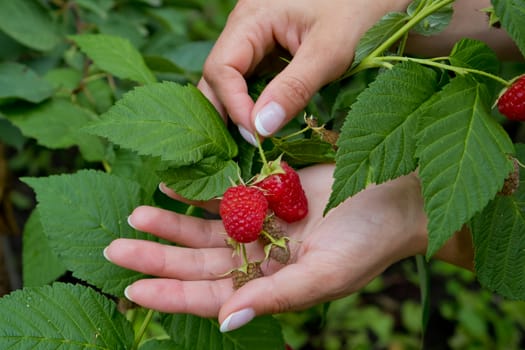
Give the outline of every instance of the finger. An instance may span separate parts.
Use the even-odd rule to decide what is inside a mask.
[[[184,280],[213,280],[222,278],[238,265],[238,259],[233,258],[231,248],[218,248],[196,249],[172,246],[149,241],[130,239],[116,239],[110,243],[104,251],[104,256],[110,261],[120,266],[146,274],[162,277],[166,277]]]
[[[299,46],[290,64],[277,75],[265,88],[254,105],[251,117],[257,133],[264,137],[272,135],[303,109],[321,87],[342,75],[350,64],[353,54],[353,47],[347,43],[343,48],[334,33],[321,29],[314,28]]]
[[[167,313],[177,313],[192,314],[203,317],[216,317],[222,304],[233,293],[232,284],[230,279],[225,279],[214,281],[183,281],[172,279],[143,279],[135,282],[126,288],[125,293],[127,298],[136,303],[144,307]]]
[[[227,118],[227,114],[225,109],[224,107],[215,93],[207,81],[203,78],[201,78],[197,85],[197,87],[206,97],[214,106],[225,122],[226,122]]]
[[[138,230],[151,233],[161,238],[189,247],[226,247],[225,240],[226,236],[224,228],[220,220],[210,220],[179,214],[172,211],[154,207],[146,206],[138,206],[131,214],[128,218],[129,225]]]
[[[219,209],[219,200],[197,201],[193,200],[189,200],[181,196],[168,187],[165,183],[159,183],[159,190],[166,195],[171,198],[189,205],[191,205],[202,208],[211,213],[218,213]]]
[[[255,315],[272,314],[295,310],[301,310],[327,300],[335,298],[342,289],[340,276],[333,276],[331,267],[324,264],[320,265],[314,261],[310,263],[303,261],[288,265],[275,273],[265,277],[258,278],[247,283],[226,300],[219,313],[219,320],[221,324],[221,332],[230,331],[242,326],[251,320]],[[322,287],[318,284],[322,281]],[[328,291],[333,294],[327,295]]]

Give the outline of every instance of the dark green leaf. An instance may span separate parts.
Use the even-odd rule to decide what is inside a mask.
[[[455,66],[477,69],[483,71],[495,74],[498,74],[500,65],[498,58],[494,51],[486,44],[484,42],[471,39],[463,39],[456,43],[451,52],[449,59],[451,64]]]
[[[332,145],[318,138],[309,138],[293,140],[284,140],[277,138],[273,138],[272,140],[274,147],[267,155],[268,159],[276,159],[279,155],[283,154],[283,160],[287,161],[291,166],[298,167],[315,163],[335,162],[335,151]]]
[[[514,147],[508,135],[490,114],[490,100],[483,85],[468,77],[456,77],[424,107],[419,126],[417,155],[420,160],[419,175],[421,179],[428,222],[429,239],[427,257],[431,256],[464,224],[487,205],[501,187],[505,178],[514,167],[507,156],[514,153]]]
[[[451,4],[441,8],[437,11],[428,16],[421,21],[416,24],[412,29],[415,32],[419,34],[428,36],[439,33],[445,29],[451,21],[453,12],[452,6]],[[407,10],[407,13],[411,16],[413,16],[416,10],[421,4],[422,0],[412,1]]]
[[[43,51],[48,51],[54,48],[61,39],[55,24],[48,15],[34,0],[0,0],[0,30],[4,32],[19,42],[31,48]]]
[[[28,67],[19,63],[9,62],[0,63],[0,99],[19,98],[34,103],[38,103],[51,96],[54,92],[53,86],[45,80],[40,77],[32,70]]]
[[[123,79],[129,79],[143,84],[154,83],[156,78],[146,65],[139,51],[126,39],[120,37],[102,34],[86,34],[82,35],[76,35],[70,37],[91,60],[101,69],[111,74]]]
[[[151,237],[133,230],[127,223],[127,218],[134,208],[142,203],[140,196],[140,186],[136,183],[122,178],[91,170],[82,170],[74,174],[57,175],[44,178],[22,178],[28,184],[35,190],[42,224],[50,246],[69,270],[74,272],[75,276],[100,288],[107,293],[122,296],[125,287],[143,276],[138,273],[120,268],[104,259],[102,251],[112,240],[123,237],[130,238],[152,239]]]
[[[381,183],[413,171],[416,167],[415,150],[415,136],[419,107],[432,96],[437,88],[437,76],[434,71],[412,63],[397,64],[390,70],[383,73],[361,94],[348,115],[342,129],[338,142],[339,148],[336,155],[336,167],[334,175],[335,179],[327,210],[336,206],[347,198],[362,190],[371,183]]]
[[[496,14],[499,17],[501,25],[512,38],[524,56],[525,56],[525,0],[491,0],[493,6]]]
[[[238,183],[240,171],[236,163],[231,160],[225,160],[215,157],[209,157],[193,165],[168,169],[159,173],[161,180],[165,183],[177,193],[185,198],[193,200],[208,200],[222,195],[229,186],[233,183]]]
[[[38,209],[35,209],[32,213],[24,226],[22,251],[23,285],[26,287],[45,285],[54,281],[59,277],[66,272],[66,269],[55,253],[50,248],[41,224]]]
[[[242,328],[231,332],[223,333],[220,332],[218,322],[214,320],[202,318],[191,315],[180,315],[168,315],[164,317],[163,322],[165,329],[175,342],[181,349],[188,350],[198,350],[202,349],[213,350],[253,350],[284,349],[285,346],[280,325],[273,317],[269,316],[258,317]]]
[[[90,348],[104,350],[125,350],[130,349],[133,343],[133,331],[131,326],[125,318],[117,309],[114,303],[100,294],[89,288],[78,285],[56,283],[51,286],[24,289],[16,291],[0,299],[0,349],[40,349],[44,350],[59,349],[85,349]]]
[[[142,154],[161,158],[166,161],[172,161],[179,166],[189,165],[211,156],[217,156],[225,160],[233,158],[237,153],[237,147],[218,113],[208,100],[193,85],[183,86],[170,82],[163,82],[140,87],[128,93],[119,101],[98,121],[86,128],[90,132],[107,138],[114,143]]]

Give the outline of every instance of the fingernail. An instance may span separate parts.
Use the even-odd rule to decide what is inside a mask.
[[[129,295],[129,290],[131,286],[127,286],[124,291],[124,294],[127,299],[133,302],[133,300]]]
[[[167,194],[166,187],[166,185],[162,182],[160,183],[159,183],[158,187],[159,191],[165,194]]]
[[[275,102],[270,102],[259,111],[256,117],[255,122],[255,126],[258,133],[263,136],[268,136],[276,132],[283,122],[285,118],[285,112],[282,106]]]
[[[253,134],[251,133],[246,129],[243,126],[239,125],[238,128],[241,135],[246,141],[254,146],[257,146],[257,142]]]
[[[103,253],[104,258],[110,262],[112,262],[112,260],[108,257],[107,252],[107,251],[109,247],[105,247],[107,248],[104,248]]]
[[[131,219],[131,215],[127,217],[127,222],[130,227],[136,230],[138,229],[132,224],[130,217]]]
[[[220,332],[225,333],[223,332],[228,332],[239,328],[243,326],[252,320],[255,316],[255,312],[252,308],[247,308],[233,313],[228,316],[223,322],[220,326]]]

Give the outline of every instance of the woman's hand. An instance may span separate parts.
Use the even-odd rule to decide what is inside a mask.
[[[232,289],[232,279],[224,273],[239,266],[240,257],[232,257],[232,249],[226,245],[224,229],[220,220],[209,220],[186,216],[158,208],[142,206],[136,209],[128,219],[135,228],[174,242],[181,246],[173,246],[139,240],[119,239],[111,243],[105,251],[105,256],[118,265],[158,277],[135,282],[126,291],[127,297],[142,306],[170,313],[188,313],[208,317],[218,317],[224,332],[241,326],[257,315],[270,314],[303,309],[318,303],[346,296],[360,289],[395,261],[426,251],[426,223],[418,179],[414,174],[402,177],[384,184],[370,187],[344,202],[323,217],[323,212],[330,193],[333,165],[318,165],[298,171],[309,201],[309,215],[302,221],[282,226],[290,238],[291,260],[287,265],[266,261],[262,265],[265,276],[249,282],[238,290]],[[247,244],[250,260],[263,259],[262,247],[257,243]],[[206,203],[209,209],[215,206],[210,203]]]

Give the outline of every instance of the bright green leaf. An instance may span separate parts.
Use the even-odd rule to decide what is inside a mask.
[[[493,6],[496,14],[499,17],[501,25],[512,38],[524,56],[525,56],[525,0],[491,0]]]
[[[517,192],[512,196],[498,196],[480,213],[474,217],[471,223],[471,228],[475,250],[475,265],[477,277],[483,286],[507,298],[525,300],[525,172],[520,170],[520,182]],[[516,144],[517,158],[522,162],[525,162],[525,144]]]
[[[177,345],[186,350],[200,349],[219,350],[253,350],[284,349],[285,345],[282,334],[281,328],[278,321],[270,316],[264,316],[256,318],[240,329],[231,332],[223,333],[219,332],[219,325],[216,320],[208,319],[190,315],[176,314],[178,315],[165,315],[163,322],[164,327]]]
[[[449,57],[450,63],[455,66],[477,69],[483,71],[495,74],[498,74],[500,65],[498,58],[494,51],[484,42],[471,39],[463,39],[458,42],[454,46]]]
[[[222,160],[216,157],[209,157],[193,165],[177,168],[171,168],[159,173],[161,180],[165,183],[177,193],[185,198],[193,200],[208,200],[222,195],[227,188],[231,186],[232,182],[237,183],[239,179],[240,170],[236,163],[232,160]]]
[[[131,181],[104,173],[91,170],[82,170],[74,174],[55,175],[43,178],[22,178],[35,190],[42,224],[50,246],[69,270],[74,272],[75,276],[100,288],[107,293],[122,296],[125,287],[142,276],[141,274],[118,267],[104,259],[102,251],[114,239],[123,237],[148,239],[150,236],[137,232],[127,224],[127,218],[136,206],[142,203],[139,184]]]
[[[124,350],[131,349],[133,342],[133,331],[131,325],[117,309],[115,303],[93,290],[84,286],[56,283],[51,286],[24,289],[16,291],[0,299],[0,349],[75,349]]]
[[[121,37],[101,34],[86,34],[82,35],[76,35],[70,37],[91,60],[101,69],[111,74],[123,79],[129,79],[143,84],[154,83],[156,78],[146,65],[140,53],[128,40]]]
[[[54,99],[50,101],[32,108],[23,108],[6,111],[6,115],[9,120],[22,131],[25,136],[35,138],[39,144],[53,149],[66,148],[74,146],[78,146],[85,159],[91,161],[95,161],[103,159],[105,150],[105,146],[102,139],[86,133],[81,128],[97,117],[89,111],[78,106],[65,99]]]
[[[51,96],[54,92],[53,86],[44,79],[40,77],[32,70],[28,67],[19,63],[9,62],[2,62],[0,65],[0,99],[19,98],[34,103],[38,103]]]
[[[61,39],[58,33],[57,26],[43,9],[33,0],[0,0],[0,30],[4,32],[19,42],[31,48],[43,51],[48,51],[54,48]]]
[[[332,145],[318,138],[309,138],[293,140],[285,140],[277,138],[273,138],[272,140],[274,147],[267,155],[267,159],[275,159],[282,154],[284,159],[292,166],[296,167],[313,164],[314,163],[323,163],[335,161],[335,151]]]
[[[40,222],[40,216],[36,208],[30,216],[24,226],[22,252],[23,284],[25,287],[45,285],[54,281],[66,272],[66,269],[55,253],[50,248]]]
[[[508,135],[490,114],[490,100],[483,85],[470,78],[456,77],[424,107],[419,126],[417,155],[420,160],[419,175],[421,179],[428,222],[429,241],[427,251],[427,257],[431,256],[465,223],[486,206],[501,187],[505,178],[513,167],[507,156],[514,153],[514,147]]]
[[[335,180],[332,188],[332,192],[327,209],[333,208],[350,196],[360,191],[371,183],[381,183],[408,173],[416,168],[415,149],[415,134],[420,105],[430,98],[437,88],[438,78],[434,71],[411,63],[397,64],[390,70],[383,73],[361,94],[349,113],[343,126],[338,142],[339,148],[336,155],[336,167],[334,175]]]
[[[211,156],[217,156],[225,160],[233,158],[237,153],[237,147],[218,113],[208,100],[192,85],[184,86],[171,82],[163,82],[137,88],[127,94],[96,122],[85,129],[90,132],[107,138],[114,143],[142,154],[161,158],[166,161],[173,161],[178,166],[189,165]]]

